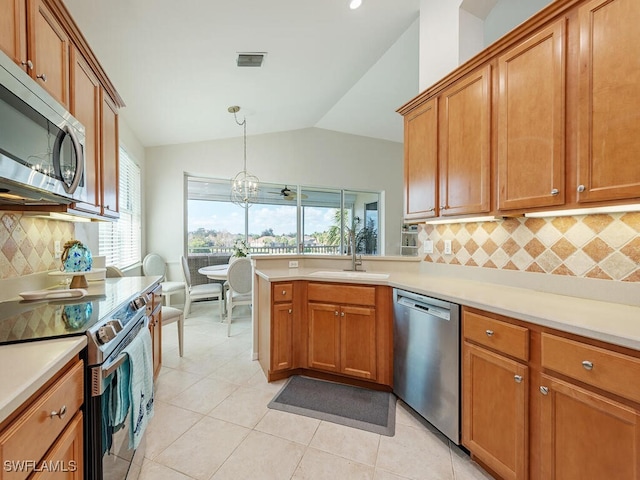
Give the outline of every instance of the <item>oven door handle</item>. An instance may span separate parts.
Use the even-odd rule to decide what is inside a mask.
[[[105,379],[119,368],[128,358],[128,353],[123,352],[118,355],[114,361],[110,362],[106,362],[99,366],[92,367],[91,371],[92,381],[91,390],[92,396],[101,396],[104,392],[103,380]],[[145,315],[143,323],[140,329],[145,328],[149,328],[149,319]],[[145,309],[140,309],[139,314],[143,313]]]

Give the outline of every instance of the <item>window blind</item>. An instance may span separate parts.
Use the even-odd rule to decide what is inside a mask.
[[[141,261],[141,178],[140,169],[123,148],[119,150],[119,220],[112,222],[104,222],[99,224],[99,254],[106,256],[106,265],[112,265],[122,269],[129,267]]]

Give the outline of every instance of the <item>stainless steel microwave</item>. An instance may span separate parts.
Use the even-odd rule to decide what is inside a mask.
[[[63,205],[87,200],[84,176],[84,127],[61,105],[7,56],[0,50],[0,204],[37,205]]]

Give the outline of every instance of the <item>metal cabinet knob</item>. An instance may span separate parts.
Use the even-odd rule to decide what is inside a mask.
[[[292,313],[292,309],[288,309],[288,313],[291,314]]]
[[[440,209],[442,210],[446,210],[447,209],[446,205],[440,205]]]
[[[66,405],[64,405],[56,412],[57,411],[52,411],[50,414],[50,418],[57,416],[61,419],[63,418],[63,417],[66,413]]]
[[[549,390],[548,387],[542,386],[540,386],[539,389],[542,395],[548,395]]]
[[[488,337],[492,337],[494,335],[494,331],[492,330],[487,329],[486,332],[485,332]]]
[[[344,317],[345,315],[345,313],[343,312],[341,312],[341,316]]]
[[[523,379],[523,377],[519,375],[514,375],[514,379],[516,383],[521,383]]]
[[[31,60],[27,60],[27,61],[21,63],[22,66],[26,66],[28,70],[34,69],[33,68],[33,64]]]
[[[48,81],[47,80],[47,77],[45,73],[43,73],[40,75],[35,76],[40,79],[44,82]]]
[[[286,294],[286,290],[283,290],[282,293],[283,296],[287,295]]]
[[[559,194],[559,190],[555,188],[551,190],[551,195],[553,196],[557,196]]]
[[[338,316],[339,312],[338,314],[338,311],[334,311],[334,315],[337,316]]]
[[[435,206],[431,208],[427,210],[425,211],[427,212],[433,212],[437,209],[436,208]]]
[[[580,193],[584,192],[585,191],[585,187],[584,185],[580,185],[577,187],[577,191]]]
[[[586,360],[582,362],[582,366],[587,370],[592,370],[594,365],[593,364],[592,362]]]

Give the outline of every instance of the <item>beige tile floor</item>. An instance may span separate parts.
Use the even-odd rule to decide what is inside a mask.
[[[185,320],[185,351],[183,359],[178,356],[176,323],[163,328],[163,366],[157,382],[155,413],[146,433],[146,454],[141,473],[141,480],[280,479],[361,479],[390,480],[404,479],[447,480],[476,480],[491,479],[464,452],[411,413],[400,401],[397,405],[396,432],[392,438],[301,416],[268,409],[267,404],[280,389],[283,382],[267,383],[258,363],[251,360],[251,328],[248,308],[232,325],[232,337],[226,338],[226,327],[219,322],[215,306],[205,303],[195,303],[189,318]]]

